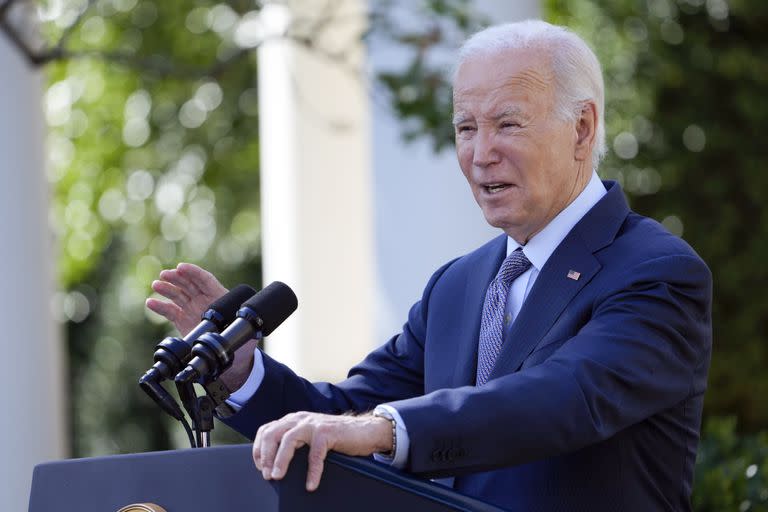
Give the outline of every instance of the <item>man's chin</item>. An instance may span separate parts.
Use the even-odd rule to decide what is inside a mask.
[[[507,229],[514,228],[518,224],[514,222],[514,219],[510,219],[508,215],[504,215],[497,212],[490,211],[484,211],[484,216],[487,223],[493,227],[501,229],[506,231]]]
[[[487,223],[493,227],[500,229],[515,240],[522,245],[526,242],[529,237],[527,235],[528,232],[527,225],[521,222],[516,222],[515,219],[511,219],[507,216],[495,216],[486,214],[485,217]]]

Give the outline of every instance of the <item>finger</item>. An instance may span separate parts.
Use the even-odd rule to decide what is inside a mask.
[[[157,280],[153,281],[151,286],[152,290],[176,303],[177,305],[182,306],[190,302],[190,297],[185,291],[166,281]]]
[[[294,426],[294,422],[283,419],[265,426],[260,442],[260,462],[263,477],[267,480],[271,479],[271,475],[275,457],[284,434]]]
[[[310,446],[310,450],[308,456],[308,471],[306,483],[306,490],[310,492],[314,491],[318,488],[324,468],[324,461],[327,455],[328,448],[326,443],[313,441]]]
[[[273,467],[271,473],[271,478],[278,479],[282,478],[287,471],[288,466],[293,458],[296,450],[305,445],[308,441],[308,427],[302,426],[297,426],[286,432],[282,438],[275,456]]]
[[[199,289],[188,279],[181,274],[175,269],[167,269],[160,272],[160,279],[169,282],[182,290],[190,297],[192,297],[200,294]]]
[[[175,304],[152,298],[148,298],[145,302],[146,307],[152,311],[164,317],[173,323],[175,323],[182,313],[181,308]]]
[[[205,295],[219,297],[228,291],[218,280],[213,274],[194,264],[182,262],[177,265],[177,270],[180,275],[195,285],[200,293]]]
[[[261,426],[258,430],[253,443],[252,450],[252,457],[256,468],[260,471],[262,470],[261,463],[261,452],[260,448],[262,427]]]
[[[261,426],[257,431],[253,444],[252,455],[254,462],[255,466],[261,471],[262,470],[261,459],[261,445],[265,432],[267,428],[275,422],[271,422]]]

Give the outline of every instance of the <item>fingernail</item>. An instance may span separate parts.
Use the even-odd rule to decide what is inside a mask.
[[[269,480],[270,478],[270,473],[268,469],[266,468],[265,467],[262,471],[263,478],[266,480]]]
[[[278,468],[277,467],[273,468],[273,469],[271,474],[272,478],[279,478],[280,476],[280,472]]]

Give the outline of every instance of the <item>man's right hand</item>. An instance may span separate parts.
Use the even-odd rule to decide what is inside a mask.
[[[210,304],[229,291],[209,272],[196,265],[188,263],[179,263],[175,269],[168,269],[161,271],[158,280],[153,281],[151,288],[169,301],[152,298],[146,299],[146,305],[149,309],[171,321],[183,337],[200,322],[201,316]]]

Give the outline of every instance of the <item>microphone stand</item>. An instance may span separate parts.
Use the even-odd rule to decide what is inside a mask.
[[[196,447],[210,447],[210,433],[213,428],[214,410],[220,418],[227,418],[237,412],[225,401],[231,396],[231,392],[225,384],[217,379],[233,364],[234,352],[253,336],[261,343],[263,339],[262,331],[257,331],[254,336],[251,330],[255,328],[248,322],[253,322],[260,326],[264,322],[245,307],[238,311],[239,316],[244,309],[243,317],[249,320],[240,324],[230,324],[226,331],[235,330],[230,340],[217,333],[206,333],[199,338],[192,349],[193,358],[185,368],[177,374],[174,380],[181,400],[193,423]],[[194,386],[195,382],[201,385],[205,392],[203,396],[197,397]]]
[[[202,446],[202,437],[200,433],[200,411],[198,405],[198,399],[192,382],[188,381],[183,383],[176,381],[176,385],[179,397],[188,415],[192,421],[194,433],[192,448],[197,448]]]
[[[200,382],[205,392],[200,397],[196,393],[193,381],[189,380],[177,380],[176,384],[180,399],[192,421],[195,434],[195,448],[211,447],[211,438],[210,434],[214,427],[214,411],[221,417],[228,417],[234,414],[234,410],[226,401],[231,393],[224,383],[214,379],[205,379]]]
[[[214,409],[213,402],[208,395],[204,395],[197,398],[196,403],[199,422],[197,425],[197,432],[200,441],[198,447],[202,448],[211,447],[211,442],[210,433],[214,427],[214,416],[213,411]]]
[[[226,385],[218,380],[209,379],[205,379],[202,384],[203,387],[211,401],[211,402],[216,413],[220,418],[228,418],[237,412],[225,401],[230,397],[231,393]]]
[[[234,352],[252,336],[252,326],[245,321],[240,324],[230,324],[227,330],[236,329],[234,339],[230,341],[217,333],[206,333],[198,339],[192,350],[193,357],[189,364],[174,378],[181,400],[193,423],[196,447],[210,447],[210,432],[213,428],[214,409],[220,418],[227,418],[237,412],[225,401],[231,396],[231,392],[224,383],[218,380],[222,373],[232,365]],[[201,385],[205,392],[200,398],[196,395],[194,387],[195,381]],[[260,341],[263,337],[261,331],[257,331],[255,338]],[[250,311],[246,311],[250,316],[254,316]]]

